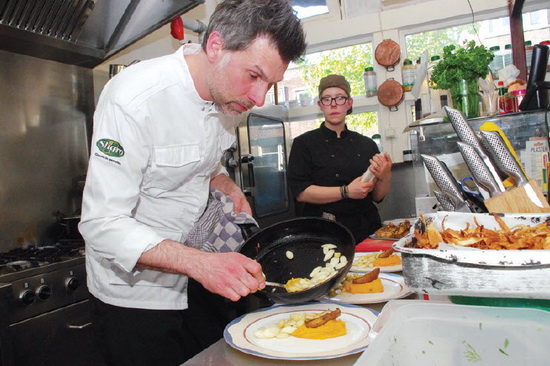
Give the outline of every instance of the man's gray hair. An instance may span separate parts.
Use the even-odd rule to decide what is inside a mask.
[[[305,53],[306,45],[304,32],[300,21],[288,0],[225,0],[217,6],[211,17],[202,42],[202,47],[206,52],[206,45],[209,35],[216,30],[224,37],[224,48],[231,51],[239,51],[244,50],[258,37],[267,37],[277,48],[282,59],[288,62],[297,60]]]

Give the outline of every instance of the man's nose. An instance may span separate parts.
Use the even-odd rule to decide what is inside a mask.
[[[257,85],[255,85],[252,87],[248,96],[250,100],[252,100],[255,105],[259,107],[263,106],[265,102],[266,95],[269,90],[272,87],[268,84],[262,84],[264,83]]]

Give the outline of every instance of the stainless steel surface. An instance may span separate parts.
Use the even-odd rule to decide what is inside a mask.
[[[502,192],[504,188],[500,177],[492,162],[484,150],[478,137],[461,112],[455,109],[445,106],[444,109],[446,112],[452,125],[461,141],[473,147],[477,153],[482,159],[497,185]]]
[[[460,151],[472,174],[472,177],[478,186],[482,187],[488,191],[492,197],[504,192],[504,189],[500,189],[498,183],[494,178],[484,161],[479,155],[474,147],[462,142],[457,142]]]
[[[0,206],[4,208],[0,213],[0,253],[15,246],[42,243],[50,228],[56,221],[55,212],[59,211],[71,216],[80,209],[82,185],[87,169],[89,145],[88,139],[91,134],[92,118],[94,107],[92,70],[86,68],[59,63],[0,50],[0,77],[3,81],[0,91],[0,170]]]
[[[514,178],[517,186],[522,186],[528,183],[528,180],[519,164],[508,148],[500,135],[497,131],[481,131],[481,140],[487,151],[493,158],[500,170]]]
[[[168,0],[162,1],[116,0],[1,0],[0,5],[0,36],[3,40],[0,44],[2,49],[46,59],[92,68],[131,44],[165,24],[175,17],[182,14],[204,2],[204,0]]]
[[[446,195],[441,192],[434,190],[434,194],[444,211],[455,211],[455,208],[451,199]]]
[[[463,194],[462,190],[448,169],[444,165],[443,163],[433,156],[421,154],[421,157],[426,167],[430,173],[436,184],[444,195],[445,195],[452,200],[453,206],[455,211],[471,212],[469,205]]]

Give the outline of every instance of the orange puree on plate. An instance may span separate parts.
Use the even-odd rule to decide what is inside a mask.
[[[400,265],[402,263],[400,258],[397,254],[393,254],[386,258],[379,258],[375,259],[372,263],[372,265],[377,267],[390,266]]]
[[[345,322],[341,320],[331,320],[326,323],[316,328],[308,328],[304,325],[301,326],[292,333],[290,334],[295,337],[311,339],[322,339],[333,338],[345,335],[347,333],[346,326]]]
[[[351,282],[345,284],[345,288],[348,293],[358,294],[367,293],[380,293],[384,291],[384,288],[380,278],[379,278],[371,282],[362,284],[355,284]]]

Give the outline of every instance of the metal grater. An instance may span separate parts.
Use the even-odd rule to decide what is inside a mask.
[[[461,141],[473,147],[479,156],[481,157],[490,173],[498,186],[499,190],[503,191],[504,189],[501,178],[494,166],[494,165],[483,148],[478,137],[461,112],[455,109],[445,106],[444,109],[446,112],[452,125]]]
[[[519,164],[506,145],[500,134],[496,131],[481,131],[481,141],[486,150],[493,158],[500,170],[513,177],[516,182],[516,186],[522,186],[528,183],[528,180]]]
[[[455,208],[451,199],[446,195],[441,192],[437,191],[434,190],[434,194],[444,211],[455,211]]]
[[[467,201],[465,200],[461,190],[456,181],[448,171],[441,161],[439,161],[436,157],[428,155],[422,154],[420,155],[426,167],[439,188],[453,203],[453,211],[458,211],[468,205]]]
[[[504,189],[500,189],[499,186],[483,160],[472,146],[462,142],[457,142],[460,151],[472,174],[474,181],[480,186],[486,189],[492,197],[501,193],[505,190]]]

